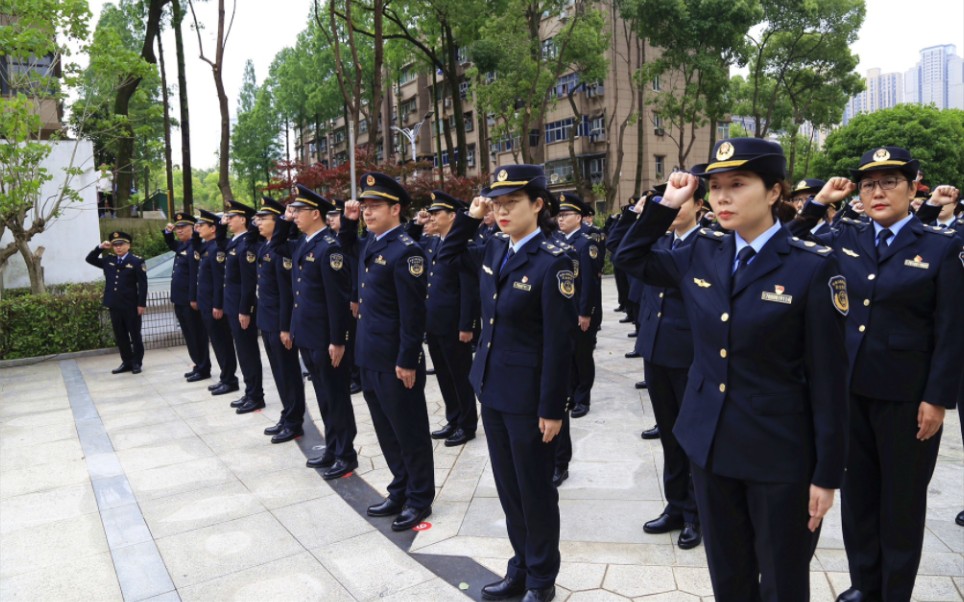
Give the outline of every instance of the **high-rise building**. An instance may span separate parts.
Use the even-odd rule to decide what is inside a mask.
[[[873,112],[883,109],[893,107],[903,102],[905,97],[904,76],[900,73],[882,73],[879,68],[868,69],[865,81],[865,90],[851,98],[844,110],[843,123],[847,124],[856,114]]]
[[[905,97],[908,102],[935,106],[939,109],[953,108],[964,109],[964,61],[958,56],[954,45],[947,44],[925,48],[920,51],[921,60],[915,67],[908,71],[905,80]]]

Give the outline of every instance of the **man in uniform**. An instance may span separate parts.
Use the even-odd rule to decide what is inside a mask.
[[[356,358],[362,372],[363,394],[368,404],[379,443],[393,477],[386,500],[367,509],[370,516],[396,516],[391,529],[398,531],[409,530],[430,515],[434,492],[434,462],[424,390],[425,370],[422,342],[425,331],[427,282],[425,258],[420,246],[400,230],[401,211],[411,202],[407,192],[390,176],[373,172],[362,176],[360,200],[346,203],[343,228],[346,240],[351,244],[351,235],[357,233],[357,221],[362,212],[369,231],[368,239],[358,247],[359,290],[358,331]]]
[[[351,360],[351,382],[350,391],[352,395],[360,393],[362,389],[361,384],[360,371],[357,365],[352,359],[354,355],[354,344],[356,332],[356,321],[354,316],[357,312],[357,259],[353,253],[345,255],[346,263],[345,268],[347,269],[352,285],[351,303],[352,307],[352,318],[349,322],[349,340],[346,346],[346,355]],[[327,218],[328,226],[337,238],[342,231],[341,220],[345,205],[345,201],[341,199],[332,199],[336,209],[328,211]]]
[[[116,231],[110,235],[110,241],[104,241],[87,255],[86,262],[103,270],[106,278],[103,305],[108,308],[115,338],[122,360],[121,366],[111,371],[114,375],[128,371],[138,375],[142,370],[144,351],[141,335],[141,319],[146,310],[147,286],[146,265],[142,258],[130,253],[132,236],[124,232]],[[107,250],[113,250],[114,257],[107,256]]]
[[[232,199],[223,220],[234,237],[227,242],[225,252],[224,295],[224,312],[231,330],[238,361],[245,384],[244,396],[230,404],[239,415],[265,408],[262,379],[263,373],[256,320],[257,253],[256,249],[258,233],[250,223],[256,210]]]
[[[211,367],[207,336],[200,313],[191,306],[192,289],[197,285],[197,263],[195,259],[192,239],[195,235],[194,228],[197,221],[191,214],[176,212],[174,218],[174,223],[168,224],[163,233],[167,245],[175,254],[171,282],[171,301],[174,305],[176,316],[187,346],[189,355],[193,363],[192,370],[184,375],[188,382],[195,382],[210,378]]]
[[[195,257],[198,262],[198,281],[195,290],[196,299],[192,299],[192,307],[196,306],[201,315],[206,331],[220,368],[219,382],[207,387],[213,395],[221,395],[240,390],[236,375],[237,363],[229,326],[224,318],[223,308],[225,251],[218,245],[223,244],[224,234],[220,219],[216,214],[202,209],[198,218],[196,228],[199,238],[194,239]]]

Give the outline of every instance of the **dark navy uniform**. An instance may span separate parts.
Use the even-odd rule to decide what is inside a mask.
[[[302,235],[291,250],[293,305],[291,334],[310,374],[325,429],[325,465],[329,460],[334,463],[324,476],[332,479],[357,467],[357,454],[353,444],[357,429],[350,396],[350,376],[352,359],[345,354],[337,367],[333,366],[329,351],[330,345],[347,347],[349,341],[350,305],[350,283],[345,252],[331,230],[325,227],[308,238]],[[299,196],[291,205],[295,207],[319,210],[324,216],[333,206],[330,201],[299,184]]]
[[[673,250],[655,249],[678,212],[651,201],[624,237],[613,262],[653,286],[679,288],[688,317],[700,326],[693,330],[694,359],[674,432],[691,461],[695,491],[715,596],[720,601],[768,600],[777,601],[809,600],[809,564],[814,535],[808,530],[810,485],[836,490],[843,480],[847,426],[843,324],[848,305],[846,283],[830,249],[795,239],[777,223],[753,242],[762,246],[748,263],[742,258],[736,275],[736,235],[701,229],[693,243]],[[719,162],[693,169],[700,176],[711,170],[768,169],[767,174],[786,169],[780,146],[759,139],[722,140],[714,150]]]
[[[342,234],[347,246],[358,253],[358,319],[355,358],[361,370],[363,394],[368,405],[378,440],[393,478],[387,489],[393,506],[405,505],[400,517],[421,519],[429,513],[434,496],[434,462],[425,396],[425,366],[422,347],[426,321],[427,265],[422,248],[397,227],[377,237],[371,232],[363,243],[356,245],[357,221],[344,219]],[[408,195],[394,179],[383,174],[371,173],[362,176],[360,198],[409,205]],[[396,375],[396,367],[416,372],[414,387],[407,389]],[[396,520],[392,529],[408,528]]]
[[[194,378],[190,377],[192,381],[201,380],[210,376],[211,366],[207,336],[200,313],[191,307],[192,289],[196,289],[198,262],[195,258],[193,240],[182,242],[177,240],[173,232],[164,230],[163,234],[168,248],[175,253],[172,271],[170,300],[174,304],[175,314],[185,340],[189,355],[193,363]],[[194,225],[197,219],[188,214],[177,212],[174,217],[174,227]],[[198,237],[197,233],[193,233],[193,237]]]
[[[613,268],[613,274],[617,290],[617,297],[618,305],[617,310],[624,311],[626,302],[628,298],[629,286],[629,281],[627,276],[623,270],[614,267]],[[603,229],[605,237],[605,245],[608,251],[611,244],[610,236],[618,223],[622,213],[608,216]],[[615,246],[618,249],[618,240]]]
[[[293,264],[287,251],[287,240],[289,223],[280,219],[285,207],[272,199],[264,197],[258,216],[272,215],[276,221],[275,229],[270,240],[260,244],[257,248],[257,328],[261,331],[262,339],[283,409],[276,428],[266,434],[277,435],[287,430],[293,436],[303,433],[303,421],[305,410],[305,390],[298,357],[298,347],[286,348],[280,337],[282,332],[290,334],[293,304],[292,277]]]
[[[245,386],[243,399],[235,402],[240,414],[265,407],[263,385],[263,371],[259,344],[256,312],[257,252],[258,232],[251,223],[256,210],[232,199],[226,214],[230,216],[237,215],[246,219],[247,227],[245,232],[235,235],[225,243],[224,286],[224,312],[229,324],[235,349]],[[250,322],[247,328],[242,328],[239,315],[249,316]]]
[[[122,257],[118,257],[97,246],[85,258],[87,263],[103,270],[106,279],[103,300],[103,305],[108,308],[115,340],[121,356],[122,366],[114,372],[123,372],[128,368],[136,373],[140,371],[143,362],[144,350],[141,333],[141,316],[138,312],[138,308],[147,308],[147,283],[146,266],[143,259],[129,252]],[[132,239],[131,235],[117,231],[111,234],[110,242],[121,241],[131,244]]]
[[[552,482],[558,437],[544,444],[538,419],[562,420],[566,411],[574,330],[577,320],[574,298],[576,291],[572,261],[539,230],[509,257],[510,242],[506,236],[492,238],[471,254],[478,267],[482,305],[482,330],[470,377],[482,405],[482,416],[494,476],[514,554],[507,564],[508,588],[546,589],[553,586],[560,566],[558,493]],[[499,169],[496,182],[482,192],[483,196],[496,196],[525,188],[555,204],[540,166],[516,165]],[[481,221],[460,213],[440,251],[440,261],[463,262],[466,248]]]
[[[428,289],[426,297],[426,327],[427,343],[445,406],[445,413],[450,437],[458,435],[455,441],[474,437],[478,424],[478,414],[475,397],[469,378],[472,360],[472,344],[459,341],[459,332],[476,333],[480,310],[477,272],[466,266],[438,262],[438,253],[443,241],[439,236],[421,240],[428,264]],[[465,209],[465,204],[441,191],[433,191],[429,212],[445,211],[454,212]]]
[[[236,376],[237,362],[227,319],[215,319],[212,313],[214,309],[223,309],[225,251],[219,245],[219,239],[223,240],[223,234],[205,242],[199,238],[193,240],[196,258],[199,262],[196,292],[196,300],[206,331],[220,368],[219,382],[227,388],[236,390],[239,381]],[[220,229],[224,228],[216,214],[200,209],[199,223],[206,222]]]
[[[951,231],[922,224],[911,214],[888,242],[877,245],[880,224],[844,224],[816,241],[831,245],[847,279],[852,305],[847,322],[847,352],[851,367],[850,443],[846,477],[843,488],[841,512],[852,585],[869,599],[910,600],[916,578],[924,535],[927,487],[935,468],[942,430],[923,442],[916,439],[918,411],[921,401],[954,409],[958,398],[964,354],[964,316],[960,311],[964,290],[964,266],[960,240]],[[887,147],[866,153],[854,178],[860,180],[862,170],[900,170],[912,182],[918,165],[903,148]],[[826,207],[809,202],[796,226],[803,232],[826,211]]]

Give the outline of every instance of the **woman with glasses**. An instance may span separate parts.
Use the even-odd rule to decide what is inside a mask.
[[[850,365],[850,440],[846,475],[841,492],[843,530],[852,586],[837,598],[844,602],[871,600],[905,601],[911,599],[920,559],[924,533],[928,485],[935,467],[946,408],[955,408],[964,358],[964,315],[960,310],[964,289],[964,254],[953,232],[924,225],[908,210],[915,195],[918,163],[906,149],[888,146],[866,152],[850,178],[832,177],[806,208],[792,228],[803,236],[829,205],[847,198],[856,190],[871,222],[859,225],[846,224],[814,240],[832,246],[844,273],[852,301],[846,328],[847,355]]]
[[[481,403],[481,412],[493,473],[513,551],[504,579],[482,587],[483,599],[500,600],[522,595],[525,602],[550,601],[555,595],[554,583],[560,567],[558,494],[552,482],[558,436],[562,427],[568,390],[573,336],[577,321],[573,263],[548,237],[551,231],[550,215],[557,211],[557,200],[550,192],[541,166],[515,165],[499,168],[495,181],[474,199],[467,214],[459,214],[439,252],[439,261],[447,263],[467,262],[480,277],[482,330],[469,378]],[[493,213],[501,232],[465,252],[486,214]]]
[[[847,285],[829,248],[796,239],[776,220],[775,205],[785,193],[786,160],[779,144],[766,140],[742,138],[720,141],[713,150],[714,162],[694,167],[693,174],[673,173],[663,194],[637,207],[641,212],[614,255],[614,264],[650,285],[678,288],[689,319],[693,324],[693,361],[673,432],[688,457],[715,598],[721,602],[768,601],[809,601],[809,567],[813,540],[843,478],[846,443],[846,364],[837,358],[844,355],[844,316],[848,308]],[[697,176],[707,178],[712,208],[721,226],[731,233],[701,228],[692,243],[668,249],[657,244],[700,184]]]

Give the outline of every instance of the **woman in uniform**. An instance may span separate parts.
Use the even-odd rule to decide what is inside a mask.
[[[459,214],[441,248],[439,262],[471,261],[479,274],[482,305],[482,331],[469,378],[481,403],[481,415],[498,493],[506,518],[508,534],[514,552],[503,580],[483,587],[482,598],[498,601],[523,594],[525,602],[550,601],[555,595],[554,583],[560,567],[558,494],[552,482],[557,438],[565,411],[573,337],[572,329],[577,322],[573,265],[560,248],[548,240],[550,215],[556,210],[554,197],[546,190],[547,182],[541,166],[516,165],[499,168],[495,181],[473,200],[468,214]],[[492,212],[501,232],[466,254],[467,244],[477,232],[484,216]]]
[[[928,484],[935,469],[945,410],[956,406],[964,354],[964,315],[960,310],[964,289],[961,242],[952,230],[924,225],[908,210],[915,195],[918,163],[906,149],[890,146],[869,150],[849,178],[833,177],[806,207],[794,230],[806,233],[829,205],[850,197],[857,190],[869,223],[840,223],[838,228],[813,240],[832,246],[849,285],[854,304],[847,321],[846,338],[850,369],[850,440],[841,509],[844,540],[852,584],[837,600],[852,602],[867,600],[907,601],[911,598],[921,556],[924,533]],[[939,187],[940,195],[957,195],[952,187]]]
[[[694,358],[674,433],[689,458],[714,592],[717,601],[809,601],[809,564],[813,538],[842,481],[846,443],[846,402],[843,328],[848,306],[846,284],[830,249],[795,239],[775,218],[774,207],[784,193],[785,157],[779,144],[759,139],[732,139],[719,142],[713,150],[714,162],[672,175],[664,194],[647,202],[614,256],[614,264],[652,285],[679,288],[693,329]],[[654,246],[671,225],[682,204],[694,195],[699,176],[708,178],[712,208],[722,227],[732,233],[701,229],[692,244],[666,250]]]

